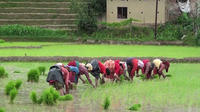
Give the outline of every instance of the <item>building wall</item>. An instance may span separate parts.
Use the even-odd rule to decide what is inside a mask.
[[[117,16],[117,7],[128,7],[128,15],[127,13],[128,18],[133,18],[139,20],[139,22],[135,22],[135,23],[140,24],[151,24],[155,23],[155,16],[156,4],[156,0],[107,0],[107,22],[118,22],[123,20],[125,19],[118,19]],[[166,13],[166,9],[165,11],[166,5],[166,0],[159,0],[158,15],[158,23],[165,23],[166,19],[165,20]]]

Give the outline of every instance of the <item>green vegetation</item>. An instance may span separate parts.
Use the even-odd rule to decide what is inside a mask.
[[[103,104],[103,108],[106,110],[108,110],[110,106],[110,99],[107,97],[106,97]]]
[[[16,80],[15,83],[15,87],[17,90],[21,87],[22,83],[22,80]]]
[[[45,75],[45,70],[47,69],[43,66],[39,66],[38,68],[40,75]]]
[[[141,45],[83,45],[73,45],[67,44],[65,45],[57,45],[45,46],[39,49],[0,49],[0,56],[24,56],[25,52],[28,56],[72,56],[91,57],[111,56],[120,57],[126,57],[124,56],[131,57],[151,57],[149,56],[156,57],[167,57],[174,58],[193,57],[199,57],[200,55],[200,49],[197,47],[176,46],[157,46],[145,45],[147,46]],[[13,42],[13,46],[20,44],[18,42]],[[27,41],[25,45],[29,46],[28,42]],[[33,42],[29,43],[32,44],[32,43]],[[161,52],[164,51],[166,52]],[[40,66],[42,65],[37,65]]]
[[[141,104],[135,104],[128,109],[132,111],[137,111],[141,108]]]
[[[37,96],[36,92],[34,91],[32,91],[30,95],[31,101],[32,99],[33,104],[37,104],[38,103]]]
[[[32,26],[28,26],[15,24],[16,25],[8,25],[0,26],[0,36],[6,36],[8,38],[16,37],[21,38],[25,37],[28,38],[43,38],[47,37],[45,38],[52,37],[50,38],[61,37],[67,37],[67,35],[66,31],[62,31],[58,30],[54,31],[55,30],[46,29]]]
[[[66,101],[73,100],[73,96],[70,94],[66,94],[68,95],[60,96],[59,96],[58,100],[61,101]]]
[[[0,65],[0,78],[3,78],[8,77],[8,73],[5,71],[4,67],[1,67]]]
[[[42,96],[44,104],[48,105],[52,105],[56,104],[57,101],[59,97],[59,94],[55,89],[51,88],[50,89],[46,89],[43,93]]]
[[[0,43],[5,43],[5,40],[1,39],[0,38]]]
[[[21,73],[21,72],[17,70],[12,73]]]
[[[11,82],[8,82],[7,86],[6,84],[5,93],[6,95],[10,95],[11,90],[15,88],[15,82],[13,81],[9,81]]]
[[[0,107],[0,112],[5,112],[5,109],[1,108]]]
[[[38,69],[31,69],[28,73],[27,75],[28,79],[27,81],[30,82],[28,81],[34,82],[38,82],[39,81],[39,77],[40,75]]]
[[[14,99],[15,99],[18,93],[18,90],[15,88],[13,88],[10,92],[9,96],[10,94],[10,103],[13,104],[14,103]]]

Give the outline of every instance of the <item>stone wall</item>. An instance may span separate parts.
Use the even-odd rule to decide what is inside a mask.
[[[167,15],[166,16],[168,21],[169,21],[176,19],[179,15],[180,17],[181,12],[179,8],[178,3],[177,4],[176,0],[168,0],[167,3],[166,9],[166,13]],[[192,16],[196,15],[196,11],[197,9],[196,5],[197,1],[200,1],[198,0],[190,0],[190,4],[191,8],[190,16]]]

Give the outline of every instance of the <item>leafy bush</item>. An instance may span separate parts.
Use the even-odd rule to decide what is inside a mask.
[[[40,75],[44,75],[45,73],[46,68],[43,66],[39,66],[38,68]]]
[[[8,82],[7,86],[6,84],[5,93],[7,95],[9,95],[11,90],[15,88],[15,82],[13,81],[9,81],[11,82]]]
[[[5,109],[1,108],[0,107],[0,112],[5,112]]]
[[[17,89],[15,88],[13,88],[10,92],[9,96],[10,94],[10,103],[14,103],[14,99],[15,99],[18,93]]]
[[[137,111],[141,108],[141,104],[135,104],[128,109],[132,111]]]
[[[34,91],[32,91],[30,95],[31,101],[32,99],[33,104],[37,104],[38,103],[37,96],[36,92]]]
[[[42,95],[37,101],[38,104],[41,104],[43,101]]]
[[[110,105],[110,100],[107,96],[106,99],[104,101],[103,107],[105,110],[109,110],[108,109]]]
[[[1,39],[0,38],[0,43],[5,43],[5,40]]]
[[[16,80],[15,84],[15,88],[18,90],[21,86],[22,84],[22,80]]]
[[[34,82],[38,82],[39,80],[39,73],[37,69],[32,69],[28,72],[27,77],[28,75],[28,81]]]
[[[8,77],[8,73],[5,71],[4,67],[1,67],[0,65],[0,78]]]
[[[73,96],[70,94],[66,94],[68,95],[61,96],[57,99],[60,101],[66,101],[73,100]]]
[[[197,39],[193,33],[188,33],[184,39],[183,40],[184,44],[192,46],[194,46],[198,43],[196,43]]]

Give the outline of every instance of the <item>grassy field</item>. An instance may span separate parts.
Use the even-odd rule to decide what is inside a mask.
[[[200,55],[200,48],[198,47],[175,46],[155,46],[145,45],[147,46],[139,45],[79,45],[66,43],[62,43],[56,44],[57,43],[33,42],[11,42],[13,43],[5,42],[7,43],[2,43],[1,42],[0,47],[11,46],[33,46],[46,45],[50,45],[48,46],[43,46],[42,48],[26,49],[22,49],[18,48],[18,49],[14,48],[4,49],[0,49],[0,56],[24,56],[25,54],[28,56],[73,56],[90,57],[111,56],[117,56],[121,57],[125,56],[132,57],[147,57],[151,56],[156,57],[169,57],[173,58],[194,57],[199,57]]]
[[[44,66],[48,69],[53,63],[39,63],[31,62],[27,63],[13,62],[4,62],[0,64],[0,65],[5,67],[9,74],[9,78],[4,79],[0,79],[0,95],[1,99],[0,106],[5,108],[7,112],[21,112],[25,111],[32,112],[38,111],[42,112],[46,111],[51,112],[76,112],[74,111],[83,112],[102,112],[102,103],[107,95],[111,100],[111,106],[108,112],[129,112],[127,109],[134,104],[138,103],[142,105],[140,112],[200,112],[200,95],[199,97],[200,89],[200,83],[199,79],[200,75],[200,64],[172,64],[169,73],[172,77],[165,79],[159,79],[148,81],[143,81],[138,78],[135,79],[134,82],[127,82],[114,84],[110,83],[103,85],[95,89],[88,85],[84,85],[80,82],[77,91],[73,94],[75,98],[74,101],[66,102],[60,102],[55,106],[51,106],[51,107],[43,105],[41,106],[37,105],[33,105],[29,97],[29,91],[36,90],[40,94],[48,85],[46,82],[46,76],[40,76],[40,80],[39,83],[28,83],[26,75],[29,69],[38,67],[39,66]],[[23,84],[19,91],[19,93],[14,104],[9,104],[9,99],[5,96],[4,92],[4,88],[8,81],[17,79],[21,79],[23,82]],[[22,73],[12,73],[17,70]],[[94,78],[91,76],[92,80]]]

